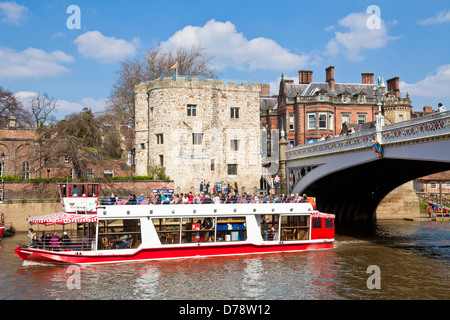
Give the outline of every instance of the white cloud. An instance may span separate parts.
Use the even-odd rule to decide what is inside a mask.
[[[15,2],[0,2],[0,14],[3,16],[0,20],[1,22],[12,25],[16,25],[17,26],[22,24],[22,22],[26,21],[28,18],[28,8],[24,6],[20,5]]]
[[[420,25],[441,24],[442,23],[449,22],[450,20],[450,10],[442,10],[437,16],[428,18],[427,19],[419,20],[417,23]]]
[[[332,56],[336,56],[341,54],[354,61],[359,61],[365,58],[360,54],[365,50],[371,50],[385,47],[389,41],[396,39],[397,37],[389,36],[386,24],[381,18],[377,18],[373,15],[365,13],[351,13],[339,21],[337,27],[347,28],[348,32],[342,32],[336,31],[334,36],[327,45],[325,54]],[[330,26],[327,30],[334,30],[334,27]]]
[[[113,37],[107,37],[98,31],[89,31],[75,38],[74,42],[77,46],[78,52],[86,57],[95,59],[102,63],[110,63],[117,62],[126,58],[133,57],[140,42],[139,38],[134,38],[131,42]]]
[[[106,99],[94,99],[89,97],[81,100],[81,103],[86,107],[90,108],[94,113],[104,111],[106,103]]]
[[[438,67],[433,74],[426,77],[424,79],[412,84],[409,84],[403,81],[400,82],[400,90],[403,92],[407,92],[411,95],[422,97],[433,98],[439,98],[450,97],[450,64]]]
[[[9,79],[37,78],[54,77],[70,71],[61,64],[73,62],[73,57],[59,50],[48,53],[40,49],[32,48],[31,47],[20,52],[10,48],[0,48],[0,80]]]
[[[229,21],[225,22],[219,22],[212,19],[201,27],[189,25],[178,31],[166,41],[160,44],[163,50],[170,50],[181,47],[186,48],[197,46],[204,48],[207,53],[213,57],[213,63],[217,69],[222,70],[228,67],[236,69],[247,69],[254,70],[258,69],[275,70],[283,70],[297,68],[308,64],[313,57],[308,54],[295,54],[277,44],[274,40],[262,37],[249,40],[241,33],[238,32],[235,25]]]

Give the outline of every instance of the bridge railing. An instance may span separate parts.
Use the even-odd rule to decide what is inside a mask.
[[[364,148],[372,147],[372,141],[377,140],[381,145],[386,144],[402,142],[408,140],[414,140],[440,136],[450,134],[450,111],[446,111],[390,125],[383,126],[378,132],[375,128],[355,133],[329,139],[291,148],[286,151],[286,160],[309,157],[320,156]]]
[[[440,112],[430,115],[389,125],[382,127],[381,133],[382,141],[379,143],[386,144],[395,143],[410,140],[422,139],[440,136],[446,134],[450,134],[450,110],[445,112]]]

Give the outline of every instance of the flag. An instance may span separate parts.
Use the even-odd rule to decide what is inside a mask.
[[[168,68],[171,69],[177,69],[178,65],[178,64],[176,61],[175,64],[172,65]]]

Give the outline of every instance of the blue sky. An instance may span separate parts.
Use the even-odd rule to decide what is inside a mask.
[[[222,79],[272,84],[272,92],[276,93],[281,75],[298,80],[298,69],[313,70],[313,82],[325,81],[325,67],[335,65],[335,82],[361,83],[361,72],[371,72],[386,79],[396,76],[400,77],[402,98],[408,91],[415,110],[421,110],[424,105],[436,107],[438,102],[450,106],[450,4],[445,0],[411,1],[338,1],[320,0],[314,1],[286,0],[278,2],[259,0],[185,1],[113,0],[107,1],[18,0],[14,1],[0,1],[0,86],[12,91],[25,103],[30,95],[45,92],[59,100],[58,118],[73,112],[78,112],[85,106],[101,112],[114,82],[114,71],[118,69],[118,62],[159,45],[167,49],[183,46],[202,45],[207,53],[214,56],[213,62]],[[71,4],[80,8],[80,29],[69,29],[67,25],[74,11],[66,11]]]

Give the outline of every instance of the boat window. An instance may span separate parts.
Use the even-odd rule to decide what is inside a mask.
[[[99,220],[98,239],[98,250],[112,249],[116,249],[137,248],[141,243],[141,232],[140,219],[122,219],[118,220]]]
[[[67,185],[63,184],[65,185],[61,185],[61,196],[63,197],[67,197],[68,195],[68,190]]]
[[[325,228],[334,228],[334,219],[330,218],[326,218],[325,221]]]
[[[155,228],[161,243],[162,244],[175,244],[180,242],[180,218],[172,218],[168,219],[152,219]]]
[[[321,229],[322,227],[322,219],[320,218],[313,218],[312,221],[312,228],[315,229]]]
[[[215,242],[215,218],[211,217],[196,217],[194,218],[182,218],[182,233],[181,242],[184,243],[209,242]]]
[[[299,215],[297,216],[281,216],[280,231],[281,237],[281,241],[309,240],[309,216],[305,215]]]
[[[98,196],[98,185],[94,185],[90,184],[92,185],[88,185],[87,196],[90,197],[94,197]]]
[[[68,185],[70,186],[69,190],[70,196],[86,196],[86,185],[80,184],[76,184],[72,185]]]
[[[279,215],[262,215],[261,218],[261,234],[263,238],[264,242],[265,241],[279,240]],[[265,221],[267,224],[267,231],[266,233],[265,226]]]
[[[245,217],[228,217],[226,218],[217,218],[217,242],[226,241],[245,241],[247,237],[246,226],[246,221]]]

